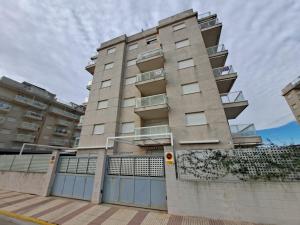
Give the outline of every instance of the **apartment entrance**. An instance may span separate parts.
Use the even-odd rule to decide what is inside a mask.
[[[141,207],[146,208],[165,210],[167,210],[165,177],[164,162],[164,156],[108,156],[106,163],[106,168],[103,191],[103,202],[108,203]]]
[[[56,196],[72,198],[80,199],[85,200],[91,200],[93,188],[94,181],[94,177],[96,168],[97,157],[87,157],[65,156],[60,156],[59,161],[57,167],[55,178],[51,193],[52,195]]]

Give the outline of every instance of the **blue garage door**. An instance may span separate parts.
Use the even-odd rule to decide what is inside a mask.
[[[61,156],[58,163],[55,179],[52,189],[52,195],[57,196],[87,200],[91,200],[92,193],[93,189],[95,169],[96,169],[96,165],[97,157],[83,157],[65,156]]]
[[[167,209],[164,164],[164,156],[135,156],[130,157],[107,157],[106,170],[103,191],[103,202],[117,204],[134,206],[148,208],[165,210]]]

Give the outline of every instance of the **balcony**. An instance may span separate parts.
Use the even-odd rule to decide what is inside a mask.
[[[201,30],[203,39],[206,47],[214,46],[219,44],[219,41],[221,33],[222,27],[222,23],[220,23],[218,19],[215,14],[213,17],[209,17],[206,19],[199,20],[199,26]]]
[[[256,130],[254,124],[241,124],[239,125],[230,125],[230,128],[233,140],[234,145],[239,146],[254,146],[262,144],[262,140],[260,136],[257,135]]]
[[[11,110],[12,106],[9,104],[5,102],[0,102],[0,112],[9,112]]]
[[[88,83],[86,87],[88,91],[89,90],[90,91],[91,90],[92,80],[91,80],[89,81],[88,82]]]
[[[41,110],[45,110],[47,107],[47,105],[41,102],[37,101],[33,99],[28,98],[24,96],[18,95],[15,96],[15,101],[19,103],[33,107]]]
[[[65,129],[56,129],[55,131],[54,129],[53,135],[64,137],[68,136],[68,131]]]
[[[236,92],[232,92],[225,94],[221,94],[221,98],[224,108],[224,109],[227,119],[235,119],[248,105],[248,101],[246,100],[245,99],[242,92],[240,91]]]
[[[35,112],[31,111],[27,111],[24,116],[26,118],[36,120],[41,120],[43,119],[43,115],[40,113]]]
[[[138,114],[141,118],[146,119],[152,119],[167,118],[168,116],[168,109],[167,98],[166,94],[158,94],[160,95],[155,95],[146,97],[138,98],[136,100],[136,106],[134,110],[136,114]]]
[[[170,135],[170,129],[168,125],[160,125],[158,126],[152,126],[135,128],[135,135],[137,136],[135,139],[135,143],[139,146],[150,146],[165,145],[169,145],[171,144]]]
[[[98,54],[100,53],[96,52],[95,52],[91,58],[91,60],[96,60],[98,58]]]
[[[67,127],[71,126],[73,123],[68,121],[59,119],[59,120],[56,121],[56,125]]]
[[[17,134],[15,137],[15,141],[20,142],[29,143],[33,143],[35,138],[35,136],[31,135],[21,134]]]
[[[79,118],[80,116],[66,111],[55,107],[50,107],[49,112],[55,114],[71,119],[75,120],[79,120]]]
[[[85,68],[90,74],[94,75],[95,70],[96,62],[95,60],[91,60]]]
[[[145,96],[158,94],[165,93],[166,91],[166,75],[165,70],[161,68],[159,69],[143,73],[137,75],[137,80],[135,84],[135,85],[140,91]]]
[[[237,73],[235,72],[234,71],[232,66],[224,66],[226,67],[222,67],[213,69],[213,73],[215,77],[219,93],[228,93],[231,89],[234,83],[237,78]]]
[[[164,61],[163,50],[160,48],[156,48],[158,49],[151,50],[138,55],[136,63],[140,71],[143,72],[155,70],[164,67]]]
[[[216,68],[224,67],[228,55],[228,51],[226,50],[224,45],[222,44],[223,45],[218,45],[211,47],[207,48],[207,51],[211,65],[213,69]]]
[[[300,89],[300,76],[299,76],[290,83],[282,90],[282,94],[285,95],[290,91],[294,89]]]
[[[62,146],[66,147],[69,146],[69,140],[61,139],[53,139],[49,141],[49,145],[58,146]]]
[[[39,128],[38,124],[34,123],[24,122],[22,122],[19,128],[25,130],[33,131],[37,131]]]

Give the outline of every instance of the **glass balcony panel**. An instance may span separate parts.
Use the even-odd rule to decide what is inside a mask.
[[[237,91],[239,92],[232,92],[228,93],[225,95],[221,95],[222,104],[223,103],[231,103],[243,101],[246,101],[243,95],[242,91]]]
[[[158,125],[160,126],[155,126],[143,127],[135,128],[135,135],[145,135],[146,137],[148,134],[150,138],[150,135],[152,139],[163,138],[169,138],[169,135],[166,135],[170,133],[170,129],[168,125]],[[143,139],[143,137],[140,137],[140,139]],[[155,136],[152,136],[153,135]],[[138,138],[139,140],[139,137]]]
[[[238,125],[230,125],[230,129],[233,136],[236,137],[246,137],[257,136],[256,130],[254,124],[240,124]]]
[[[159,69],[143,73],[137,75],[137,82],[141,82],[154,79],[161,77],[165,77],[165,73],[164,69],[160,68],[162,69]]]
[[[167,98],[166,94],[158,94],[160,95],[155,95],[146,97],[138,98],[136,101],[136,108],[145,107],[154,106],[156,105],[167,104]]]
[[[137,62],[140,61],[154,57],[158,56],[162,56],[163,54],[163,52],[161,48],[157,48],[159,49],[156,49],[149,51],[139,54],[137,58]]]
[[[222,45],[218,45],[211,47],[207,48],[207,52],[209,56],[211,56],[215,54],[220,52],[225,51],[225,47],[224,44],[220,44]]]
[[[230,65],[231,66],[227,66],[213,69],[213,72],[214,76],[219,77],[217,76],[227,75],[233,73],[234,73],[233,67]]]
[[[208,21],[202,22],[199,24],[201,29],[204,29],[212,27],[218,24],[220,24],[219,20],[216,18],[214,19],[212,19]]]

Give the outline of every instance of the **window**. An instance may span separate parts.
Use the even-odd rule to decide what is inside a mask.
[[[135,106],[136,102],[135,103],[135,98],[134,97],[132,98],[124,99],[123,102],[122,107],[130,107]]]
[[[136,64],[136,59],[131,59],[133,60],[128,60],[127,62],[127,66],[137,65]]]
[[[206,118],[204,112],[199,112],[195,113],[186,113],[185,115],[186,121],[186,125],[188,126],[203,125],[207,124]]]
[[[101,88],[104,88],[112,86],[111,85],[111,80],[104,80],[106,81],[102,81],[101,84]]]
[[[134,84],[136,81],[136,76],[132,77],[130,77],[125,79],[125,85],[127,85]]]
[[[151,37],[153,38],[148,38],[146,41],[147,45],[149,45],[157,42],[157,38],[155,37]]]
[[[137,43],[133,43],[135,44],[132,44],[128,46],[128,50],[132,50],[138,48],[138,44]]]
[[[127,123],[123,123],[122,122],[121,127],[120,133],[126,134],[127,133],[133,133],[134,131],[135,125],[134,127],[134,122],[125,122]]]
[[[187,84],[182,85],[182,92],[184,95],[187,94],[195,93],[200,92],[200,88],[198,82],[193,83]]]
[[[186,27],[185,23],[181,23],[173,26],[173,31],[181,30],[182,29]]]
[[[115,63],[107,63],[109,64],[105,64],[104,69],[105,70],[112,69],[114,64]]]
[[[94,124],[93,134],[96,135],[103,134],[104,132],[104,124],[96,124],[95,126]]]
[[[107,54],[111,54],[115,52],[116,50],[116,48],[114,46],[113,48],[109,48],[107,51]]]
[[[188,59],[180,61],[178,63],[178,69],[182,69],[190,67],[193,67],[194,66],[194,62],[193,59]]]
[[[185,47],[190,45],[190,43],[188,39],[186,39],[181,41],[175,42],[175,45],[177,49],[180,48]]]
[[[98,101],[97,109],[104,109],[108,107],[108,100],[101,100],[103,101]]]

